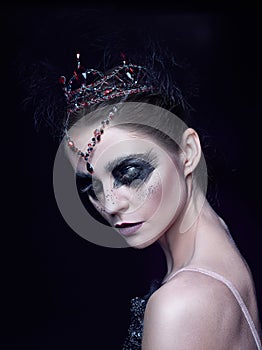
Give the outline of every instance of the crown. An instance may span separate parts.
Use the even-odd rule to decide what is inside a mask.
[[[85,151],[78,149],[69,134],[67,128],[69,119],[71,114],[91,105],[116,98],[121,97],[125,98],[132,94],[136,94],[153,90],[152,85],[147,83],[149,75],[145,67],[138,65],[128,63],[122,53],[123,63],[105,74],[95,69],[85,69],[80,63],[80,54],[77,52],[77,67],[72,77],[66,85],[66,78],[62,75],[59,80],[63,89],[67,104],[67,117],[65,131],[67,143],[71,150],[86,161],[86,166],[87,170],[91,175],[94,171],[93,167],[89,160],[90,156],[96,144],[101,141],[101,137],[104,132],[104,128],[108,125],[118,111],[116,106],[114,106],[98,127],[93,131],[93,136],[89,142]]]
[[[124,54],[122,54],[123,63],[105,74],[100,71],[93,69],[85,69],[80,62],[80,54],[77,52],[77,67],[67,85],[65,76],[61,76],[59,80],[63,89],[67,104],[67,113],[70,114],[88,106],[105,101],[120,97],[123,97],[152,90],[152,86],[147,83],[148,74],[145,67],[127,62]]]

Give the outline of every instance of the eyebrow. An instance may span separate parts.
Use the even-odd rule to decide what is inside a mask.
[[[157,157],[153,154],[152,149],[144,153],[135,153],[124,156],[117,157],[117,158],[107,163],[104,168],[107,172],[112,172],[114,168],[120,164],[124,161],[138,158],[144,160],[148,162],[152,161]]]

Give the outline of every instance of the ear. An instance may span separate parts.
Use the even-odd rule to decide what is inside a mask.
[[[185,177],[192,173],[197,166],[200,160],[201,156],[201,147],[199,138],[197,133],[194,129],[190,128],[189,128],[184,131],[182,138],[181,146],[183,155],[182,160],[183,158],[184,175]]]

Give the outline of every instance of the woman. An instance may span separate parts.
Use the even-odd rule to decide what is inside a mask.
[[[261,349],[260,328],[255,291],[251,273],[245,261],[238,250],[225,223],[213,209],[205,198],[206,184],[205,163],[198,134],[195,129],[187,126],[184,116],[189,112],[181,92],[172,81],[167,68],[164,76],[160,76],[154,65],[139,65],[128,63],[124,57],[123,63],[103,74],[97,71],[84,69],[80,64],[78,54],[78,64],[73,78],[67,84],[63,76],[61,81],[67,102],[64,145],[68,157],[81,183],[81,190],[105,222],[131,247],[144,248],[157,241],[165,253],[167,270],[166,277],[144,299],[134,298],[132,307],[133,315],[128,337],[122,349],[164,350],[209,349],[225,350],[232,349]],[[88,82],[90,75],[94,81]]]

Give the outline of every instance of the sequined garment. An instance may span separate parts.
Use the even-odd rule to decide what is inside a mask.
[[[143,326],[144,314],[147,302],[151,295],[160,287],[161,283],[155,279],[151,284],[149,292],[143,297],[136,297],[131,300],[130,319],[130,324],[127,337],[125,340],[122,350],[141,350],[141,346],[143,330]]]

